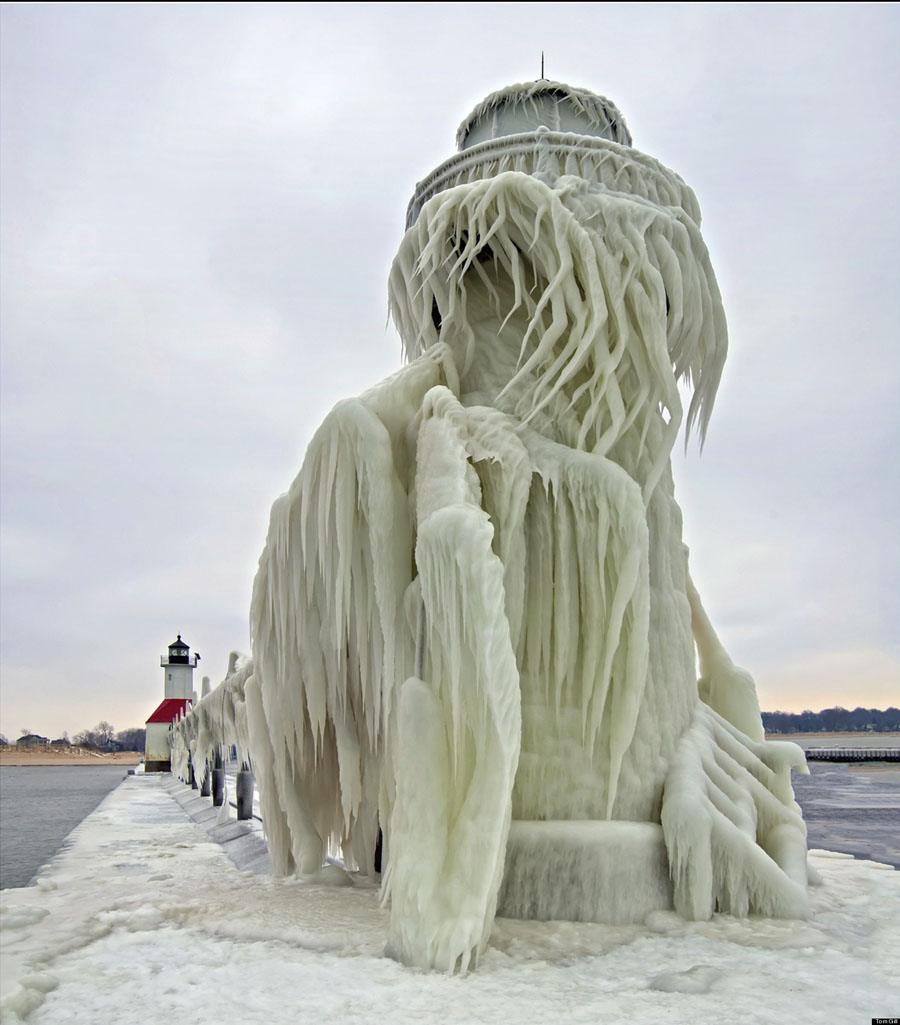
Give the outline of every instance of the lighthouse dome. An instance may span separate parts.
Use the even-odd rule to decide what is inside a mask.
[[[656,161],[633,149],[631,135],[620,111],[612,101],[592,91],[541,78],[533,82],[508,86],[486,96],[463,120],[457,131],[457,151],[418,183],[407,210],[406,228],[414,225],[424,205],[437,194],[449,188],[512,171],[530,174],[549,184],[563,175],[572,175],[622,191],[631,191],[654,202],[682,206],[695,221],[700,221],[695,199],[684,183]]]
[[[591,91],[544,79],[528,83],[511,85],[490,94],[471,111],[458,127],[456,142],[460,151],[481,143],[506,136],[533,132],[542,128],[555,132],[597,137],[628,146],[632,143],[630,133],[620,112],[612,101]]]

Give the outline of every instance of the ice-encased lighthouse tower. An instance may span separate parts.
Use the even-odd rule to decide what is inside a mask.
[[[669,458],[680,432],[706,432],[727,348],[725,319],[693,192],[675,173],[636,149],[617,107],[594,93],[543,80],[502,90],[481,102],[459,128],[459,151],[418,184],[390,276],[390,306],[407,356],[407,367],[358,398],[341,402],[323,422],[289,491],[276,502],[252,597],[253,662],[241,682],[266,827],[278,870],[317,877],[328,844],[340,846],[347,861],[371,872],[379,827],[384,834],[391,953],[410,964],[465,969],[486,945],[494,915],[628,922],[667,906],[696,919],[721,911],[801,917],[806,909],[806,832],[791,790],[790,769],[805,767],[798,747],[764,741],[753,680],[724,653],[691,581]]]

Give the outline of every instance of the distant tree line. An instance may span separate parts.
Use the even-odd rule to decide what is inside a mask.
[[[807,710],[800,713],[791,713],[779,711],[769,712],[762,712],[763,725],[768,733],[843,732],[869,731],[876,732],[893,732],[900,731],[900,709],[892,707],[883,710],[858,707],[851,710],[839,706],[815,712]]]
[[[145,739],[146,729],[141,727],[128,729],[117,732],[115,736],[115,741],[121,745],[121,749],[125,751],[143,751],[145,746]]]
[[[858,707],[852,710],[838,706],[816,712],[807,710],[800,713],[778,711],[761,713],[765,730],[770,733],[844,732],[868,731],[877,732],[900,732],[900,709],[893,706],[883,710]],[[101,721],[94,729],[81,731],[70,740],[66,731],[53,745],[71,744],[101,751],[143,751],[145,744],[145,728],[134,728],[117,731],[109,722]],[[0,733],[0,745],[7,745],[7,738]],[[22,728],[22,735],[30,734],[31,730]]]
[[[55,747],[63,747],[73,745],[100,751],[143,751],[145,744],[145,728],[126,729],[117,732],[112,724],[104,720],[97,724],[93,729],[83,730],[70,739],[66,731],[51,744]],[[21,728],[19,741],[30,736],[35,737],[30,728]],[[0,746],[7,745],[9,740],[0,733]],[[44,742],[49,738],[38,737]]]
[[[143,751],[145,742],[145,728],[132,728],[116,732],[114,726],[106,721],[101,721],[92,730],[84,730],[75,735],[72,742],[79,746],[102,751],[120,750],[127,751]]]
[[[113,746],[115,739],[115,727],[110,723],[104,720],[98,723],[94,728],[81,731],[74,736],[73,743],[79,746],[101,750],[108,750]]]

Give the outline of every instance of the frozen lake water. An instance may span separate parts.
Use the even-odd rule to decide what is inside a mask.
[[[793,776],[796,799],[801,806],[807,826],[809,847],[842,852],[900,867],[900,766],[875,763],[850,765],[810,761],[810,776]]]
[[[127,765],[118,764],[91,766],[0,766],[0,889],[26,885],[42,865],[58,851],[65,838],[127,774]]]

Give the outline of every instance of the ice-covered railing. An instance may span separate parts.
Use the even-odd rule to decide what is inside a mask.
[[[425,203],[436,194],[459,185],[496,176],[504,171],[517,171],[554,180],[562,175],[573,175],[615,191],[640,196],[660,205],[680,207],[699,225],[700,207],[693,190],[674,172],[652,157],[630,147],[608,140],[541,128],[537,131],[507,136],[477,144],[447,159],[417,185],[407,210],[406,227],[412,227]]]
[[[252,758],[246,704],[245,685],[252,675],[252,660],[232,651],[225,677],[222,682],[181,715],[173,726],[171,762],[173,774],[186,783],[198,783],[203,794],[214,790],[214,803],[221,804],[225,798],[222,789],[224,782],[223,767],[226,752],[235,748],[240,766],[238,777],[239,818],[248,803],[252,807]]]

